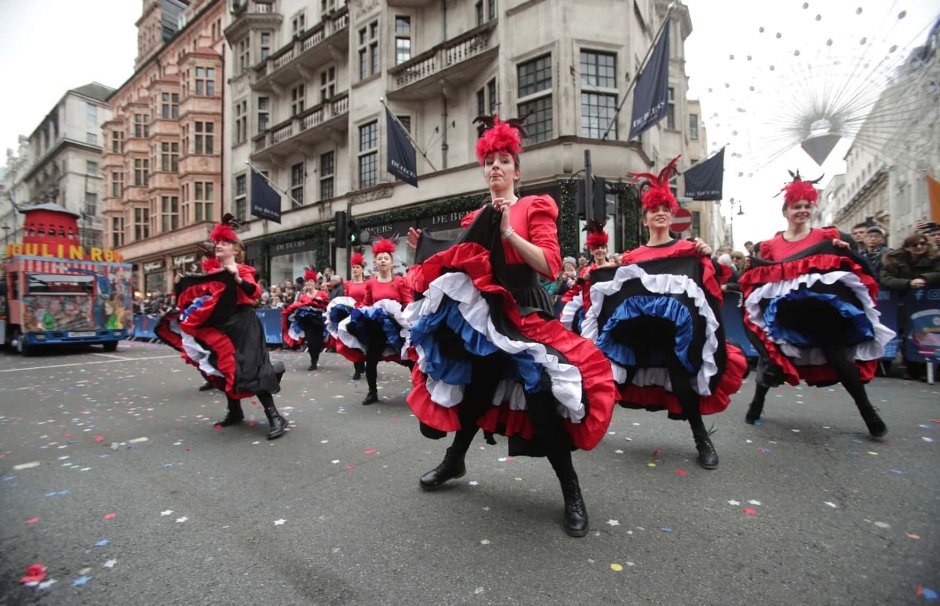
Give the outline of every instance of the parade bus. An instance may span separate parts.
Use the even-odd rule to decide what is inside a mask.
[[[22,243],[7,244],[3,264],[0,313],[2,342],[23,354],[29,354],[37,348],[66,344],[101,344],[106,351],[115,351],[120,340],[128,338],[133,326],[132,299],[129,278],[132,266],[124,262],[117,252],[78,244],[77,215],[55,204],[43,204],[25,208],[20,211],[26,215]]]

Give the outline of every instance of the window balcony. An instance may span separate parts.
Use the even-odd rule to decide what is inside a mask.
[[[224,34],[230,44],[242,38],[251,30],[278,30],[283,20],[277,0],[266,1],[258,0],[236,0],[232,2],[230,11],[231,17],[231,24],[225,29]]]
[[[265,62],[254,67],[252,71],[252,86],[254,90],[270,91],[287,86],[297,81],[300,76],[312,82],[314,71],[331,63],[346,64],[349,42],[348,29],[349,17],[347,7],[343,8],[328,15],[318,24],[312,28],[293,38],[291,42],[272,54]]]
[[[348,129],[349,96],[347,91],[311,108],[276,125],[254,138],[254,147],[253,160],[275,161],[304,148],[312,148],[329,136],[330,131],[345,133]]]
[[[461,87],[478,77],[480,71],[496,58],[498,51],[498,45],[495,30],[498,21],[493,19],[452,39],[446,41],[404,63],[389,69],[390,81],[388,98],[396,100],[423,100],[440,95],[442,85]]]

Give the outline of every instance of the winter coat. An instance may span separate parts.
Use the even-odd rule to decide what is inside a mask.
[[[891,251],[884,256],[880,275],[882,284],[886,289],[904,291],[910,289],[910,281],[916,278],[924,279],[927,287],[933,287],[940,286],[940,253],[931,250],[919,257],[916,261],[912,261],[910,254],[902,248]]]

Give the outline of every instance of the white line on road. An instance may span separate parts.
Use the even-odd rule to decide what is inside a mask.
[[[119,356],[111,354],[95,353],[92,355],[100,356],[113,359],[122,360],[130,360],[135,358],[129,358],[125,356]]]
[[[123,360],[114,360],[91,362],[87,362],[46,366],[0,370],[0,373],[19,372],[24,371],[41,370],[77,366],[82,366],[98,364],[106,364],[124,361],[135,361],[172,358],[176,358],[180,356],[176,355],[169,355],[134,358],[127,358]]]

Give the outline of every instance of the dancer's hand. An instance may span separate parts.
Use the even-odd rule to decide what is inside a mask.
[[[422,230],[411,227],[408,229],[407,242],[408,247],[412,250],[416,250],[416,249]]]
[[[910,284],[911,288],[922,288],[926,286],[926,281],[921,278],[916,278],[911,280],[909,284]]]
[[[847,249],[851,247],[850,246],[849,244],[843,240],[839,239],[833,239],[832,243],[834,247],[843,249]]]
[[[701,256],[710,256],[712,253],[712,249],[707,243],[697,237],[695,240],[695,252]]]
[[[500,232],[504,232],[511,227],[510,216],[512,202],[503,198],[496,198],[491,202],[496,210],[500,212],[501,216],[500,225]]]

